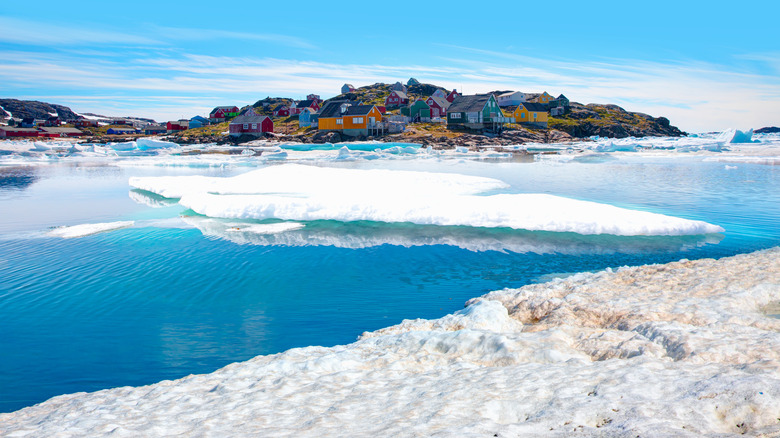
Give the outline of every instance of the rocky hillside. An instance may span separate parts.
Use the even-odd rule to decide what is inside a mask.
[[[572,101],[570,111],[561,116],[549,117],[549,128],[565,132],[573,137],[584,138],[592,136],[615,138],[654,136],[682,136],[687,134],[671,124],[666,117],[654,117],[641,113],[629,112],[618,106],[614,105],[591,104],[583,105]]]
[[[376,83],[371,85],[360,87],[353,92],[342,94],[326,100],[325,102],[336,100],[347,100],[360,101],[366,104],[384,105],[385,100],[391,91],[392,84]],[[411,101],[421,98],[426,98],[439,89],[443,90],[448,94],[450,90],[431,84],[423,84],[421,83],[408,86],[407,93]]]
[[[77,120],[78,115],[69,108],[65,106],[36,101],[26,101],[14,99],[0,99],[0,107],[3,107],[0,111],[0,119],[5,120],[11,117],[11,113],[14,118],[19,118],[32,117],[40,119],[46,119],[55,114],[62,120],[67,121]]]

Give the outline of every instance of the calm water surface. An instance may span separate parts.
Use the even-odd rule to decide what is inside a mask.
[[[587,163],[545,161],[530,163],[442,161],[429,160],[341,163],[340,167],[381,168],[460,173],[496,177],[512,185],[506,192],[548,193],[707,221],[725,227],[726,233],[708,236],[627,238],[455,227],[429,227],[398,224],[316,222],[291,233],[247,239],[225,231],[228,224],[193,215],[178,205],[130,190],[127,181],[130,176],[203,174],[230,177],[252,168],[205,169],[72,164],[0,169],[0,412],[14,411],[60,394],[155,382],[212,371],[226,364],[295,347],[351,343],[362,332],[395,324],[406,318],[435,318],[460,309],[467,299],[504,287],[517,287],[563,274],[621,266],[730,255],[780,245],[780,170],[772,166],[740,164],[733,168],[695,158],[663,158],[631,157]],[[74,239],[47,238],[45,231],[53,226],[135,219],[133,228]]]

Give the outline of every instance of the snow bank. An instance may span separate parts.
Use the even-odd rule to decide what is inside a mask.
[[[82,237],[94,234],[125,228],[132,227],[135,223],[132,221],[118,221],[118,222],[83,224],[72,226],[67,226],[55,228],[48,232],[48,235],[55,237],[68,238],[73,238]]]
[[[511,290],[496,291],[469,302],[464,310],[437,320],[414,320],[363,335],[359,341],[346,346],[299,348],[230,365],[215,372],[137,388],[127,387],[61,396],[14,413],[0,415],[0,436],[471,436],[718,436],[727,435],[776,436],[780,434],[777,409],[780,404],[780,320],[768,317],[762,310],[780,301],[780,248],[721,260],[686,261],[578,275],[563,280]]]
[[[507,187],[505,183],[494,179],[461,175],[403,171],[338,169],[295,165],[269,167],[230,178],[210,178],[199,176],[143,178],[130,178],[131,186],[170,198],[180,198],[180,204],[200,214],[211,217],[260,220],[277,219],[296,221],[336,220],[341,221],[407,222],[422,225],[487,227],[502,227],[534,231],[571,232],[580,234],[643,235],[688,235],[724,232],[721,227],[703,222],[620,208],[608,205],[541,194],[504,194],[481,196],[476,194]]]

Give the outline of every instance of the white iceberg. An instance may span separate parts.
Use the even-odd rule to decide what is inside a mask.
[[[58,227],[51,230],[47,233],[50,237],[73,238],[82,237],[99,233],[131,227],[134,225],[134,221],[119,221],[115,222],[84,224],[69,226]]]

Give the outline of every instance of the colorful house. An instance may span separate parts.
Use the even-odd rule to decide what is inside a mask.
[[[168,133],[186,130],[189,129],[189,120],[180,120],[176,121],[170,121],[166,123],[166,128]]]
[[[296,104],[297,114],[301,114],[304,109],[308,109],[314,112],[320,111],[320,105],[318,101],[313,99],[306,99],[308,100],[301,101]]]
[[[418,99],[409,106],[401,109],[401,114],[409,117],[416,122],[429,122],[431,117],[431,108],[425,100]]]
[[[218,106],[213,109],[209,115],[210,122],[217,123],[224,122],[228,118],[237,116],[239,112],[239,108],[235,106]]]
[[[447,112],[447,117],[448,127],[453,128],[462,128],[499,131],[503,128],[503,124],[509,121],[504,115],[497,102],[496,97],[492,94],[484,94],[480,95],[460,96],[454,99]]]
[[[349,101],[331,101],[324,105],[319,115],[318,124],[318,130],[338,131],[349,136],[367,135],[377,133],[383,129],[382,120],[382,115],[375,105],[354,105]]]
[[[320,95],[314,94],[308,94],[306,98],[307,100],[311,100],[316,101],[318,104],[323,101],[322,100],[320,97]]]
[[[446,100],[451,103],[453,102],[456,97],[461,96],[461,94],[457,92],[458,91],[454,89],[446,96]]]
[[[554,100],[552,96],[545,91],[540,94],[533,94],[531,98],[527,96],[527,100],[531,102],[533,102],[545,104],[549,104],[551,102],[550,101]]]
[[[167,133],[167,126],[163,124],[149,124],[151,125],[147,125],[144,129],[144,134],[147,135],[158,135]]]
[[[260,136],[267,132],[273,132],[274,128],[273,121],[267,116],[257,114],[252,110],[248,110],[248,111],[232,120],[229,125],[229,135],[237,137],[245,134],[249,135]]]
[[[394,90],[390,92],[390,93],[385,100],[385,107],[397,107],[409,104],[409,99],[405,92]]]
[[[570,107],[570,102],[568,98],[562,94],[561,93],[558,97],[548,103],[551,108],[557,107],[568,108]]]
[[[81,127],[98,127],[98,122],[95,120],[90,120],[83,117],[81,117],[75,121],[74,122],[74,126],[78,128]]]
[[[446,100],[446,96],[438,95],[435,93],[426,100],[426,101],[431,111],[431,117],[446,117],[447,109],[450,107],[451,103]]]
[[[57,127],[61,126],[62,122],[58,116],[52,116],[48,118],[47,118],[43,125],[43,126],[50,127]]]
[[[17,128],[5,126],[0,126],[0,138],[21,137],[38,137],[39,133],[37,129],[33,128]]]
[[[438,89],[430,96],[436,96],[446,99],[447,95],[447,94],[444,90]]]
[[[303,108],[299,116],[299,127],[308,127],[312,126],[312,115],[316,113],[316,111],[314,111],[310,108],[306,107],[308,108]]]
[[[548,116],[547,105],[535,102],[524,102],[517,106],[512,113],[511,118],[513,118],[515,123],[519,123],[532,125],[546,128],[548,124]]]
[[[137,132],[135,128],[131,126],[126,126],[128,127],[112,127],[107,130],[107,134],[110,135],[121,135],[136,134]]]
[[[526,101],[526,94],[518,91],[519,92],[509,92],[501,94],[497,96],[497,100],[500,107],[516,106],[521,103]]]
[[[201,127],[209,125],[211,123],[210,120],[204,117],[200,116],[195,116],[189,120],[188,129],[200,128]]]
[[[420,85],[420,83],[417,79],[412,77],[412,78],[409,79],[407,83],[407,86]]]
[[[341,88],[341,94],[345,94],[350,92],[354,92],[356,90],[352,84],[344,84]]]
[[[76,128],[64,127],[44,127],[39,129],[42,131],[39,134],[39,136],[56,138],[57,137],[79,137],[85,134]]]
[[[272,113],[274,117],[286,117],[290,115],[290,109],[288,106],[284,105],[280,105],[275,108]]]
[[[404,93],[407,93],[407,87],[400,82],[396,82],[395,84],[391,86],[391,91],[400,91]]]

